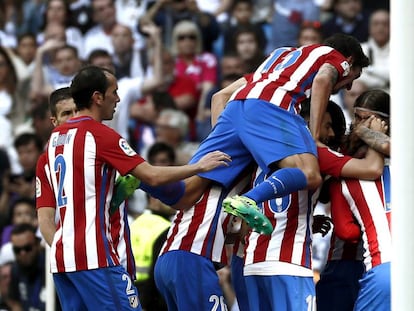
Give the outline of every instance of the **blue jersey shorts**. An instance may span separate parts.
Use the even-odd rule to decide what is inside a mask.
[[[315,292],[314,282],[312,277],[308,277],[284,275],[277,275],[261,276],[254,275],[245,277],[248,294],[249,305],[251,310],[262,310],[285,311],[316,311]]]
[[[245,279],[243,274],[244,264],[244,259],[240,257],[233,254],[231,261],[231,279],[232,283],[236,296],[238,304],[240,311],[250,311],[248,300],[248,294],[246,286]]]
[[[78,311],[89,310],[100,310],[104,311],[123,310],[142,310],[138,296],[138,292],[133,282],[128,274],[122,266],[114,266],[116,267],[101,268],[97,269],[63,273],[54,273],[53,276],[56,290],[63,310],[74,310]]]
[[[223,311],[227,310],[222,290],[220,286],[217,273],[211,260],[199,255],[186,251],[177,250],[168,252],[158,258],[155,267],[154,273],[156,285],[167,304],[169,311],[210,311],[212,310]]]
[[[359,260],[332,260],[327,262],[327,263],[320,275],[320,279],[316,285],[317,309],[319,311],[330,311],[334,310],[339,311],[352,311],[359,292],[359,281],[365,271],[365,266],[363,262]]]
[[[189,163],[197,162],[200,158],[211,151],[220,150],[230,155],[232,159],[229,167],[220,167],[208,172],[199,174],[199,176],[215,181],[228,188],[231,183],[253,160],[260,166],[263,171],[267,172],[269,165],[294,154],[311,153],[317,156],[316,146],[305,121],[299,116],[289,112],[265,101],[254,99],[230,101],[218,119],[217,123],[210,134],[202,143]]]
[[[355,304],[354,311],[364,310],[387,311],[391,310],[391,276],[390,274],[391,264],[388,262],[379,265],[371,269],[364,274],[360,281],[360,289],[357,300]]]

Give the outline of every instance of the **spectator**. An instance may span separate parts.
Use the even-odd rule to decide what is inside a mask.
[[[273,49],[285,46],[297,46],[297,39],[300,28],[303,21],[319,21],[320,17],[319,7],[316,5],[316,1],[312,0],[305,1],[301,0],[274,0],[274,12],[272,20],[272,39],[270,43],[271,48]]]
[[[48,24],[58,24],[63,26],[65,30],[66,43],[76,48],[79,54],[83,52],[83,36],[81,32],[78,28],[71,25],[70,13],[69,5],[68,1],[62,0],[47,0],[44,15],[44,24],[42,28],[45,29]],[[45,40],[43,31],[37,34],[37,42],[41,45]]]
[[[85,33],[84,40],[84,44],[85,48],[84,53],[81,57],[86,59],[93,50],[98,49],[103,49],[107,51],[112,55],[113,51],[113,46],[111,40],[111,34],[114,27],[117,23],[116,18],[116,13],[114,4],[114,0],[91,0],[92,13],[93,19],[96,25]]]
[[[8,50],[0,46],[0,121],[1,135],[4,135],[0,141],[3,146],[7,148],[11,145],[6,143],[10,141],[8,138],[12,136],[13,129],[21,122],[25,119],[26,112],[20,103],[16,99],[16,93],[18,85],[17,75],[13,64],[11,58],[8,53]]]
[[[0,258],[0,310],[5,311],[10,310],[11,306],[7,304],[6,300],[9,295],[9,289],[11,276],[11,272],[12,262],[4,262],[2,258]]]
[[[51,39],[38,48],[36,55],[36,62],[32,80],[31,83],[31,98],[38,100],[49,96],[52,91],[69,85],[72,79],[81,66],[81,62],[76,48],[67,44],[63,41]],[[44,61],[45,54],[48,54],[51,58],[50,64],[45,64]],[[62,27],[56,24],[55,26]]]
[[[385,91],[389,90],[390,69],[389,60],[390,46],[389,48],[390,32],[390,17],[388,11],[381,9],[372,13],[370,17],[369,28],[369,38],[367,42],[360,44],[364,52],[370,59],[370,65],[362,73],[360,80],[364,82],[370,89],[377,88]]]
[[[172,32],[178,22],[186,20],[191,21],[196,24],[201,34],[200,38],[205,51],[212,52],[213,48],[213,43],[218,37],[220,33],[220,28],[215,16],[200,10],[195,0],[178,0],[174,1],[164,0],[160,0],[155,2],[148,10],[146,14],[140,19],[140,26],[149,22],[154,22],[162,28],[164,36],[164,44],[168,47],[173,47],[174,43],[173,33]]]
[[[217,60],[214,55],[204,50],[202,44],[201,34],[196,24],[190,21],[181,21],[174,26],[173,33],[173,39],[172,52],[176,58],[175,69],[177,76],[185,76],[189,77],[196,83],[196,87],[199,93],[197,100],[197,106],[193,107],[194,111],[190,115],[190,128],[189,139],[193,141],[196,139],[195,126],[195,119],[202,121],[205,117],[202,115],[196,115],[197,112],[202,112],[202,108],[206,103],[206,97],[208,93],[215,85],[217,81]]]
[[[244,27],[239,27],[235,34],[234,34],[235,50],[237,54],[242,60],[242,64],[243,72],[247,73],[251,73],[255,71],[258,66],[263,62],[265,58],[264,49],[260,47],[260,41],[257,29],[251,26],[242,26]]]
[[[235,47],[235,36],[239,27],[247,26],[253,28],[257,36],[259,48],[263,51],[265,50],[267,43],[266,37],[261,25],[256,23],[252,23],[252,17],[254,12],[253,1],[251,0],[234,0],[230,10],[232,18],[228,26],[224,27],[223,34],[224,43],[223,52],[225,54],[232,53],[236,52]]]
[[[331,17],[322,24],[322,31],[325,38],[337,33],[344,33],[355,37],[358,41],[363,42],[367,41],[368,37],[368,17],[363,10],[363,4],[361,0],[333,0],[333,13]]]
[[[321,44],[323,40],[323,36],[321,30],[321,23],[317,21],[313,22],[304,21],[300,29],[298,37],[298,46],[300,46],[312,44]]]
[[[162,70],[163,70],[161,53],[163,48],[160,35],[160,29],[152,24],[144,26],[143,30],[147,33],[152,45],[152,53],[154,58],[153,69],[153,74],[146,78],[140,76],[133,78],[124,77],[118,81],[118,92],[120,99],[113,120],[105,122],[105,123],[115,129],[120,135],[128,140],[129,139],[128,126],[130,115],[130,106],[147,94],[157,89],[163,83]],[[105,50],[94,50],[91,54],[88,60],[89,64],[108,69],[115,73],[115,69],[111,55]]]
[[[160,113],[156,121],[155,125],[156,141],[167,143],[174,148],[176,155],[176,165],[181,165],[187,163],[198,147],[198,143],[190,142],[186,140],[188,133],[188,117],[182,111],[173,109],[163,109]]]
[[[40,244],[40,240],[36,235],[36,228],[28,224],[22,224],[13,228],[11,235],[11,240],[16,260],[13,264],[12,269],[9,291],[9,295],[6,301],[13,307],[19,306],[24,310],[45,310],[46,298],[44,294],[45,288],[45,255],[44,250]]]
[[[35,201],[31,198],[22,197],[16,200],[12,205],[10,210],[11,212],[11,220],[10,225],[4,228],[2,234],[1,244],[2,246],[10,241],[12,229],[16,226],[23,224],[28,224],[37,227],[38,223],[37,222],[37,217],[35,207]]]
[[[10,183],[9,188],[11,192],[16,194],[21,197],[35,198],[35,175],[37,159],[38,159],[43,150],[43,143],[40,138],[36,135],[32,133],[24,133],[16,137],[14,142],[14,146],[17,151],[18,155],[18,160],[23,170],[22,174],[16,176]]]
[[[132,78],[144,76],[143,70],[141,62],[141,52],[134,48],[134,41],[133,34],[130,28],[120,24],[116,24],[111,33],[111,41],[114,49],[114,53],[112,56],[115,69],[115,74],[118,80],[124,77]]]

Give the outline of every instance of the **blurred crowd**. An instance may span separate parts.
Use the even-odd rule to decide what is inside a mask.
[[[121,99],[113,120],[107,124],[119,132],[146,159],[159,153],[165,156],[165,161],[151,159],[159,165],[181,165],[187,162],[210,130],[210,100],[215,92],[256,69],[273,49],[283,46],[300,46],[308,44],[320,44],[327,37],[339,31],[357,37],[371,62],[351,88],[335,95],[331,98],[342,107],[348,126],[351,122],[355,98],[368,89],[389,90],[389,1],[347,0],[103,0],[0,0],[0,230],[1,238],[0,261],[0,310],[44,310],[44,250],[38,230],[35,208],[35,172],[37,160],[43,151],[53,127],[49,105],[49,95],[56,89],[69,86],[73,77],[81,67],[90,64],[104,67],[113,71],[118,79],[118,92]],[[172,212],[142,192],[137,191],[130,204],[130,222],[151,209],[168,220]],[[325,238],[315,249],[315,269],[319,269],[324,263]],[[220,276],[229,300],[234,300],[228,274],[221,270]]]

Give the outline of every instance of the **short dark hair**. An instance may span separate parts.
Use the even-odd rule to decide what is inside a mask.
[[[37,228],[34,226],[30,224],[26,223],[22,223],[20,224],[14,225],[12,231],[11,230],[11,235],[15,235],[23,233],[28,231],[33,233],[36,237],[36,234]]]
[[[22,146],[24,146],[28,145],[33,142],[38,150],[41,151],[43,150],[43,143],[39,136],[33,133],[23,133],[16,137],[16,138],[14,141],[14,147],[17,149]]]
[[[171,163],[175,163],[176,157],[175,151],[173,147],[166,143],[162,142],[156,142],[149,148],[148,153],[148,163],[153,164],[155,156],[161,153],[167,153],[169,159]]]
[[[71,93],[77,108],[79,110],[86,108],[90,108],[91,104],[91,99],[94,92],[101,92],[104,96],[108,86],[108,81],[106,76],[101,68],[94,66],[86,66],[79,71],[73,79],[70,87],[71,89]]]
[[[49,101],[49,108],[52,116],[56,117],[56,111],[57,113],[56,107],[57,103],[63,100],[70,99],[72,98],[71,89],[70,87],[64,87],[55,90],[50,94]]]
[[[343,56],[348,57],[353,56],[353,65],[363,68],[368,66],[370,63],[368,57],[364,53],[358,40],[352,36],[341,33],[337,33],[324,40],[323,45],[329,46],[333,48],[337,51],[341,53]]]
[[[103,49],[96,49],[92,50],[88,57],[87,62],[87,63],[91,64],[95,58],[102,57],[106,57],[111,58],[111,56],[108,51],[107,51]]]

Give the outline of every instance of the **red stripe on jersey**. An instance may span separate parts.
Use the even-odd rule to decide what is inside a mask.
[[[298,198],[298,194],[299,193],[295,192],[291,194],[291,203],[288,209],[287,223],[285,232],[283,238],[281,248],[280,258],[279,260],[283,262],[291,262],[293,250],[293,248],[295,241],[295,236],[297,231],[298,225],[299,205]]]
[[[201,200],[195,205],[194,209],[198,211],[195,213],[193,218],[189,226],[188,231],[184,238],[182,240],[179,248],[182,250],[190,251],[196,234],[197,234],[197,230],[202,222],[206,211],[208,198],[210,193],[210,191],[206,191],[203,196]]]
[[[371,257],[372,266],[374,267],[381,264],[381,259],[378,241],[378,236],[377,229],[373,220],[371,216],[370,208],[365,198],[364,193],[358,180],[349,180],[345,181],[350,193],[352,194],[352,196],[357,203],[357,208],[362,220],[364,228],[364,233],[367,237],[368,244],[369,250]],[[375,181],[377,188],[379,180]]]
[[[73,183],[74,195],[74,204],[76,204],[73,210],[73,217],[74,227],[76,231],[84,233],[86,228],[86,216],[85,195],[84,191],[76,191],[78,189],[85,189],[85,184],[83,176],[85,176],[84,167],[85,145],[84,137],[81,139],[75,139],[73,147],[73,167],[78,169],[74,173]],[[74,240],[76,252],[74,252],[76,267],[77,270],[84,270],[88,269],[87,263],[86,248],[85,234],[74,234]],[[77,136],[80,136],[78,132]]]
[[[165,247],[163,247],[163,253],[167,252],[170,248],[179,230],[179,225],[181,222],[184,215],[184,213],[181,209],[176,215],[174,220],[173,223],[175,223],[171,226],[173,229],[170,236],[168,237],[165,243]]]
[[[260,235],[257,240],[257,244],[254,252],[253,259],[254,262],[261,262],[266,261],[267,252],[269,244],[271,239],[271,235]],[[270,208],[269,203],[269,201],[265,201],[264,203],[263,201],[264,211],[265,215],[268,217],[271,222],[273,228],[276,228],[276,220],[274,217],[273,213]],[[249,243],[248,241],[246,244],[246,248],[248,247]]]

